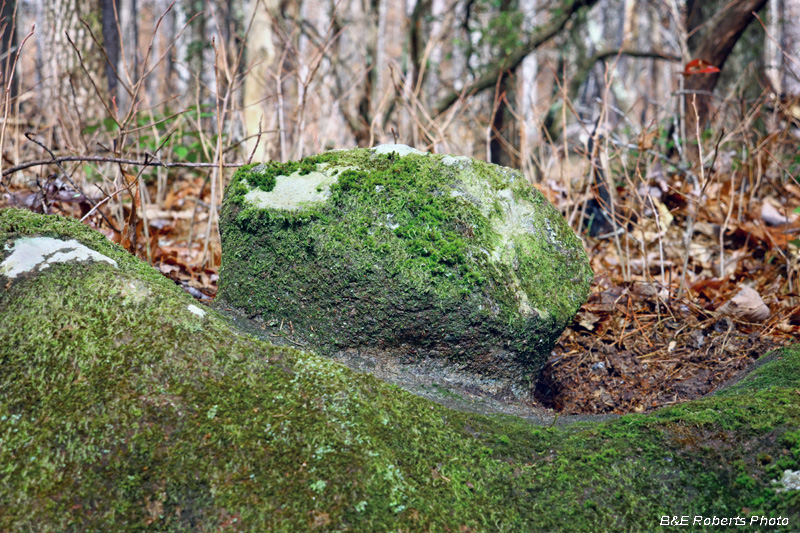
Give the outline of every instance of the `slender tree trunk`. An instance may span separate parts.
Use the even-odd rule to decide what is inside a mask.
[[[118,71],[130,88],[137,83],[141,74],[141,65],[139,64],[138,43],[139,34],[138,27],[138,0],[116,0],[120,2],[119,16],[121,32],[121,49],[117,64]],[[126,92],[120,91],[118,95],[118,102],[121,113],[126,114],[131,104]],[[143,90],[137,98],[141,99],[144,95]]]
[[[8,81],[7,77],[11,72],[11,66],[13,63],[16,52],[17,41],[16,32],[16,19],[15,12],[16,4],[15,0],[0,0],[2,4],[2,10],[0,16],[0,27],[2,30],[0,37],[0,79],[2,82],[2,89],[0,93],[4,95],[5,89],[8,85]],[[11,80],[10,94],[11,98],[16,97],[18,87],[17,78]]]
[[[784,30],[783,37],[783,42],[784,50],[791,59],[783,58],[784,69],[783,70],[783,91],[788,95],[796,97],[800,95],[800,0],[784,0],[784,9],[782,21]]]
[[[387,70],[386,59],[387,37],[387,24],[388,4],[389,0],[378,0],[378,17],[376,47],[375,77],[374,90],[372,97],[373,107],[372,112],[373,116],[381,111],[378,107],[381,105],[386,87],[386,81]]]
[[[51,124],[59,123],[67,131],[51,130],[57,140],[62,133],[67,138],[74,140],[80,138],[80,132],[90,119],[102,116],[106,113],[95,91],[101,90],[100,98],[106,98],[108,94],[103,94],[106,85],[101,82],[104,77],[104,59],[92,42],[89,33],[80,20],[86,20],[95,35],[102,34],[101,23],[93,16],[102,12],[99,0],[48,0],[37,3],[37,32],[34,36],[39,53],[37,67],[41,77],[41,86],[38,96],[39,109],[44,112],[43,117]]]
[[[523,121],[520,130],[520,151],[522,160],[521,164],[523,168],[527,168],[532,171],[532,152],[534,144],[538,139],[538,105],[537,76],[539,72],[539,59],[536,54],[532,54],[523,60],[517,70],[518,78],[518,85],[517,92],[520,111]],[[530,33],[537,24],[539,4],[539,0],[521,0],[520,8],[525,14],[523,28],[526,33]]]
[[[266,130],[269,104],[267,97],[275,82],[268,72],[275,59],[275,50],[272,40],[272,23],[269,10],[276,7],[274,0],[250,0],[246,14],[245,27],[249,26],[247,37],[247,63],[249,70],[244,81],[244,93],[243,102],[246,136],[250,137],[247,142],[247,151],[250,155],[258,142],[258,148],[253,160],[260,161],[268,159],[267,142],[268,135],[263,135],[258,139],[259,124],[262,131]]]
[[[510,129],[514,127],[514,121],[509,115],[506,104],[500,100],[492,102],[492,106],[496,106],[496,112],[493,118],[490,148],[490,162],[505,166],[516,166],[513,155],[509,151],[505,145],[509,144],[514,145],[516,140]],[[505,95],[509,101],[514,102],[513,93],[513,85],[510,81],[510,75],[504,72],[500,75],[499,83],[495,94],[497,98],[502,99]],[[512,4],[511,0],[501,0],[500,9],[501,11],[510,9]]]
[[[120,10],[119,0],[102,0],[102,30],[103,44],[106,52],[107,60],[105,66],[106,81],[109,94],[111,98],[117,97],[117,89],[118,83],[117,74],[119,66],[120,50],[121,43],[117,21]]]
[[[199,76],[201,82],[208,96],[206,103],[213,103],[213,98],[217,96],[217,88],[215,70],[215,54],[212,45],[212,39],[214,39],[218,48],[225,46],[220,43],[220,36],[217,35],[218,12],[215,7],[210,5],[213,0],[198,1],[198,6],[204,15],[197,21],[203,23],[197,27],[198,31],[197,45],[201,51],[200,58],[200,64],[196,72]],[[216,121],[211,121],[210,125],[216,132]]]
[[[192,42],[193,34],[191,26],[187,27],[194,13],[192,7],[194,2],[183,1],[175,3],[173,7],[174,13],[172,20],[173,26],[172,31],[174,35],[180,34],[180,38],[175,43],[173,55],[173,59],[170,63],[171,69],[171,77],[175,92],[180,95],[185,95],[184,104],[188,105],[193,103],[194,98],[190,91],[192,79],[190,62],[191,63],[190,43]]]

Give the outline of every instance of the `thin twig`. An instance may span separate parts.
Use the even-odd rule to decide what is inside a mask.
[[[47,152],[53,158],[52,161],[59,169],[65,178],[75,190],[82,194],[93,207],[96,203],[78,187],[73,181],[60,162],[55,161],[55,156],[51,150],[44,144],[34,138],[34,134],[30,132],[26,132],[25,137],[39,146]],[[120,232],[102,211],[98,211],[106,222],[116,233]]]
[[[64,162],[89,162],[126,164],[136,166],[147,166],[171,168],[214,168],[219,167],[219,163],[164,162],[157,160],[142,160],[100,156],[61,156],[50,159],[45,159],[29,161],[14,166],[7,169],[2,172],[3,177],[31,167],[53,164],[58,164]],[[222,167],[231,168],[237,168],[243,165],[243,163],[225,163]]]
[[[14,60],[12,64],[8,78],[9,79],[7,87],[4,88],[3,121],[2,129],[0,131],[0,152],[4,146],[6,129],[8,123],[8,119],[10,100],[10,95],[14,77],[16,66],[19,60],[20,54],[26,42],[33,34],[35,30],[35,23],[29,32],[17,48]],[[2,171],[3,161],[0,155],[0,171]],[[0,175],[0,183],[2,183],[2,178],[6,175],[3,171]]]
[[[691,243],[693,236],[696,217],[699,211],[699,203],[702,197],[702,192],[704,188],[697,187],[697,182],[693,185],[699,194],[696,196],[690,192],[689,196],[694,201],[690,201],[688,208],[686,233],[684,237],[684,244],[685,248],[683,266],[677,297],[681,298],[685,289],[687,274],[689,257],[691,253]],[[705,172],[702,162],[703,158],[702,143],[702,139],[700,135],[700,129],[696,106],[696,96],[692,96],[692,105],[694,112],[696,133],[698,142],[698,149],[700,165],[700,182],[705,183]]]
[[[262,130],[262,123],[263,115],[259,116],[258,132],[256,142],[251,153],[250,154],[247,160],[247,164],[250,164],[255,155],[261,140]]]
[[[117,120],[116,115],[111,109],[103,97],[102,93],[95,82],[84,62],[83,57],[78,48],[72,40],[68,32],[65,32],[67,40],[75,52],[77,56],[82,69],[89,80],[98,98],[107,112],[109,117],[113,120],[118,127],[122,129],[121,123]]]

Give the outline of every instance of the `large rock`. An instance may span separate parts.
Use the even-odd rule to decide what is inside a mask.
[[[476,386],[491,393],[512,391],[525,394],[559,336],[587,296],[592,275],[583,246],[557,210],[516,171],[466,158],[427,154],[402,145],[384,145],[372,150],[335,151],[287,164],[268,163],[240,169],[230,182],[221,212],[222,262],[219,297],[230,305],[302,333],[305,339],[326,353],[353,359],[373,358],[380,365],[401,363],[425,367],[421,373],[438,377],[444,383]]]
[[[714,517],[744,519],[753,531],[796,531],[800,520],[800,402],[800,347],[776,352],[754,373],[721,394],[649,414],[562,426],[563,417],[542,427],[514,417],[489,417],[453,411],[313,354],[275,346],[234,329],[217,312],[199,304],[162,275],[77,221],[5,208],[0,215],[0,531],[308,531],[655,531],[666,518],[701,517],[692,531],[711,530]]]

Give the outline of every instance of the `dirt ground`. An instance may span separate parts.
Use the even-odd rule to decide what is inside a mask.
[[[536,391],[536,401],[563,414],[593,414],[641,412],[697,398],[710,393],[748,367],[760,356],[791,341],[792,336],[782,335],[765,325],[748,323],[715,313],[688,301],[663,300],[647,285],[632,283],[626,286],[596,286],[587,303],[581,309],[570,327],[565,331],[545,367]],[[789,319],[796,325],[800,315]]]

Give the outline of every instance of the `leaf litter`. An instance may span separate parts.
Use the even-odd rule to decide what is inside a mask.
[[[762,183],[757,196],[752,185],[734,174],[718,178],[705,189],[690,245],[685,291],[678,297],[685,247],[682,240],[691,203],[689,183],[668,185],[662,176],[636,190],[619,188],[618,214],[629,250],[621,254],[613,239],[584,238],[596,277],[590,297],[560,339],[542,373],[534,394],[538,404],[566,414],[599,414],[641,412],[704,396],[747,369],[761,355],[796,339],[800,328],[800,299],[797,295],[800,187],[793,179],[783,183]],[[137,222],[137,254],[198,299],[206,302],[215,296],[218,281],[219,241],[215,234],[208,250],[202,249],[211,196],[201,177],[188,173],[177,175],[163,201],[145,203]],[[77,217],[88,214],[90,202],[63,183],[52,180],[44,187],[18,187],[0,199],[0,207],[13,206]],[[568,216],[571,207],[562,183],[551,179],[539,185],[546,196]],[[120,244],[121,238],[94,212],[86,222]],[[129,199],[121,202],[121,220],[128,220],[131,208]],[[103,206],[105,216],[113,218],[111,207]],[[641,198],[649,199],[642,208]]]

